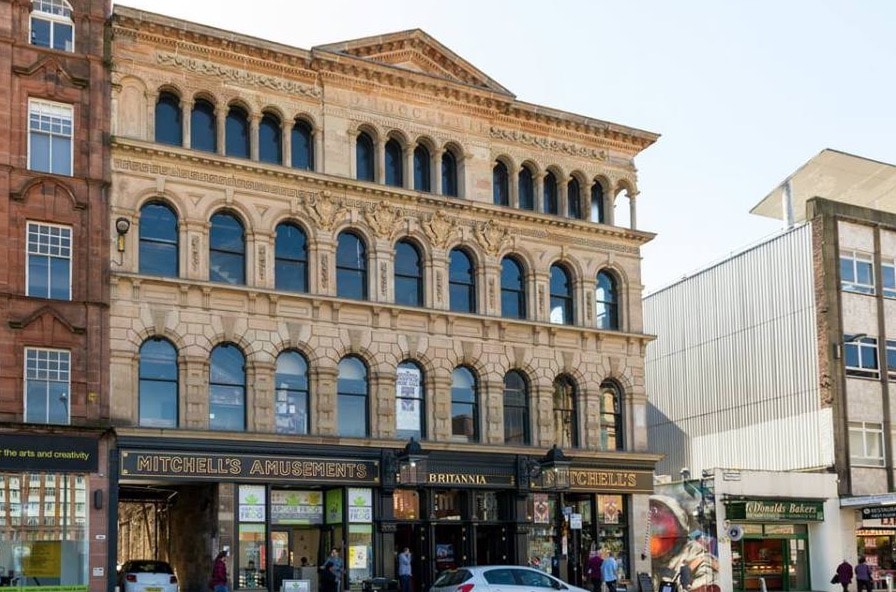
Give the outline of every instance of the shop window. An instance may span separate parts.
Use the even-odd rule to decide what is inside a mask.
[[[609,271],[602,271],[597,274],[595,293],[595,313],[596,325],[598,329],[618,330],[620,325],[619,320],[619,308],[617,282],[614,276]]]
[[[851,292],[870,295],[875,293],[875,286],[872,255],[853,251],[841,251],[840,256],[840,269],[841,289],[846,292]]]
[[[307,238],[305,232],[295,224],[289,223],[280,223],[276,228],[275,251],[275,286],[277,290],[303,293],[308,291],[308,261]]]
[[[283,164],[282,153],[282,134],[280,121],[274,114],[267,113],[263,115],[259,124],[259,161],[279,165]]]
[[[544,177],[543,186],[543,213],[555,215],[559,213],[558,192],[558,189],[556,177],[552,172],[548,172]]]
[[[550,322],[556,324],[572,325],[574,321],[573,292],[572,282],[569,273],[562,265],[552,265],[550,269]]]
[[[168,340],[156,337],[146,340],[140,348],[139,369],[139,425],[146,427],[176,428],[178,424],[178,388],[179,390],[177,352],[174,346]]]
[[[307,122],[303,120],[296,120],[291,132],[291,155],[293,168],[308,170],[314,170],[313,131],[311,125]]]
[[[232,157],[245,158],[250,158],[250,129],[248,115],[246,111],[240,107],[236,106],[232,106],[228,112],[225,121],[225,154]]]
[[[209,101],[202,99],[197,99],[194,103],[191,113],[191,122],[190,132],[191,148],[194,149],[213,153],[217,151],[217,126],[215,112],[215,107]]]
[[[504,380],[503,403],[504,427],[504,444],[511,444],[526,445],[530,444],[530,435],[528,397],[528,384],[522,374],[517,371],[510,371],[505,374]]]
[[[441,164],[442,185],[441,190],[442,195],[456,198],[459,194],[458,173],[457,159],[449,149],[442,153]]]
[[[176,146],[182,146],[183,141],[182,111],[179,97],[175,94],[170,92],[161,92],[155,106],[155,141],[158,143]]]
[[[304,357],[296,351],[284,351],[277,358],[275,374],[275,425],[277,433],[286,434],[309,434],[308,417],[309,403],[308,380],[308,364]]]
[[[149,202],[140,209],[139,240],[139,271],[144,274],[165,277],[179,277],[179,242],[177,214],[166,204],[159,202]]]
[[[31,297],[64,300],[71,300],[72,232],[71,227],[32,222],[27,222],[27,295]]]
[[[575,178],[571,178],[567,185],[567,217],[574,219],[581,219],[581,203],[580,186],[578,180]]]
[[[209,239],[209,277],[210,281],[236,285],[245,285],[245,236],[243,225],[234,215],[225,212],[212,215]]]
[[[883,429],[882,424],[866,422],[849,422],[850,462],[855,465],[879,467],[885,465],[885,457],[883,443]]]
[[[69,52],[74,52],[74,24],[72,18],[72,9],[70,4],[64,0],[33,0],[30,23],[31,29],[31,45]]]
[[[452,439],[470,442],[478,441],[478,386],[476,378],[471,370],[465,367],[457,367],[453,372],[452,377],[451,400],[451,413]]]
[[[396,245],[394,255],[394,298],[396,304],[411,306],[424,306],[424,290],[423,261],[418,247],[409,240],[401,240]]]
[[[601,450],[624,450],[622,406],[622,397],[621,390],[615,382],[608,381],[602,384],[600,390],[600,422],[598,435],[599,439],[598,445]]]
[[[416,520],[420,517],[419,496],[417,490],[410,490],[400,489],[393,492],[393,510],[395,518],[399,520]]]
[[[431,192],[431,156],[429,151],[425,145],[417,145],[414,151],[414,189],[423,192]]]
[[[238,485],[238,516],[239,520],[238,533],[239,544],[234,567],[236,584],[238,588],[253,588],[264,587],[266,575],[266,560],[267,556],[265,552],[266,536],[265,518],[266,498],[266,488],[262,485]]]
[[[245,401],[246,391],[245,357],[235,344],[225,343],[217,346],[212,350],[210,360],[209,393],[209,429],[216,430],[244,431],[246,427]]]
[[[406,361],[399,364],[396,371],[396,437],[403,440],[414,438],[418,440],[425,438],[425,405],[423,372],[415,362]]]
[[[350,298],[360,300],[366,300],[368,296],[367,277],[367,266],[366,245],[361,238],[350,232],[344,232],[339,235],[338,240],[336,258],[336,271],[337,297]]]
[[[844,334],[843,351],[846,375],[850,376],[870,378],[879,378],[878,351],[877,338],[868,336]]]
[[[518,186],[519,208],[526,210],[534,210],[535,206],[534,187],[534,179],[532,171],[523,165],[518,174]]]
[[[578,435],[577,390],[574,382],[569,376],[561,375],[555,379],[553,386],[554,432],[555,443],[561,448],[577,447],[579,443]]]
[[[36,171],[71,176],[73,169],[73,131],[74,111],[72,105],[29,99],[28,169]]]
[[[368,385],[368,371],[366,366],[359,358],[351,356],[342,359],[338,366],[337,395],[337,434],[341,436],[354,437],[369,437],[369,426],[368,403],[369,394]]]
[[[503,257],[501,264],[501,316],[505,318],[520,319],[526,319],[527,301],[525,283],[525,277],[522,264],[512,257]]]
[[[70,424],[70,404],[71,356],[70,351],[50,349],[25,348],[25,422],[44,424]]]
[[[373,524],[350,524],[348,529],[347,544],[347,556],[343,558],[351,589],[360,589],[362,582],[371,578],[373,574],[373,561],[374,557],[373,546]]]
[[[450,252],[449,269],[449,302],[450,310],[454,312],[471,313],[477,312],[476,297],[475,270],[472,259],[468,253],[462,249],[456,248]]]

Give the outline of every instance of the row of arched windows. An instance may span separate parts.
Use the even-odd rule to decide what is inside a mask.
[[[190,148],[241,158],[253,158],[253,143],[257,145],[257,159],[262,162],[309,170],[315,170],[314,128],[307,118],[299,117],[289,122],[273,110],[262,111],[255,131],[252,125],[249,110],[236,102],[228,106],[224,119],[223,148],[219,150],[218,118],[216,107],[209,99],[199,97],[194,100],[189,111],[189,144]],[[457,197],[461,194],[460,148],[450,145],[437,150],[421,140],[412,145],[400,138],[397,131],[387,135],[383,144],[378,144],[374,131],[360,129],[355,139],[355,177],[360,180],[407,188],[430,193],[437,187],[441,195]],[[587,187],[589,210],[584,212],[581,182],[574,174],[563,182],[554,171],[548,170],[540,181],[541,195],[537,196],[536,170],[527,163],[520,166],[515,178],[516,183],[511,183],[512,164],[500,158],[493,164],[493,204],[602,223],[607,223],[604,185],[596,179]],[[184,106],[176,92],[161,91],[155,108],[155,142],[178,146],[184,146]],[[289,157],[285,163],[284,143],[289,140]],[[380,145],[383,152],[382,162],[377,158]]]
[[[138,424],[145,427],[177,428],[181,422],[178,415],[180,388],[177,350],[171,342],[161,337],[153,337],[141,344],[139,361]],[[246,358],[241,349],[233,343],[221,343],[211,350],[208,379],[209,430],[247,431],[247,397]],[[309,385],[309,364],[302,354],[294,350],[284,350],[276,359],[273,394],[274,428],[277,433],[298,435],[315,433],[312,414],[312,395]],[[339,360],[336,393],[336,434],[345,437],[371,437],[369,368],[360,357],[349,355]],[[427,427],[427,409],[431,404],[431,388],[420,365],[412,360],[405,360],[396,367],[395,434],[398,439],[432,437]],[[451,440],[477,442],[481,440],[480,423],[482,404],[478,377],[472,368],[463,365],[455,367],[451,376]],[[530,381],[522,371],[511,370],[504,375],[503,399],[504,443],[517,445],[533,445]],[[554,441],[562,447],[579,447],[584,445],[580,430],[580,396],[575,382],[569,375],[561,374],[553,382]],[[623,449],[622,390],[611,380],[601,385],[599,405],[599,441],[586,443],[605,450]]]
[[[141,273],[167,277],[179,277],[179,235],[177,214],[165,202],[153,201],[141,207],[139,231],[139,269]],[[208,255],[210,281],[238,285],[246,284],[246,234],[243,224],[234,212],[223,210],[215,213],[210,220]],[[274,252],[274,283],[277,290],[305,293],[309,291],[309,252],[307,235],[299,224],[287,221],[276,226]],[[337,238],[335,269],[336,275],[336,296],[360,300],[369,299],[368,246],[360,234],[349,229],[340,233]],[[414,239],[403,238],[394,243],[394,299],[396,304],[421,307],[425,305],[424,257],[421,247]],[[449,310],[462,313],[480,313],[477,263],[471,251],[459,245],[449,252],[448,274]],[[502,258],[500,284],[500,313],[503,318],[530,319],[529,272],[520,257],[512,254]],[[570,325],[576,322],[573,274],[567,265],[558,261],[550,266],[549,297],[549,322]],[[596,327],[614,330],[620,329],[618,281],[610,270],[601,270],[593,280]]]

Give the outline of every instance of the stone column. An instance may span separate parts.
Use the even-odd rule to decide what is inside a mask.
[[[636,198],[638,193],[630,189],[627,193],[629,199],[630,217],[630,227],[633,231],[637,229],[637,213]]]
[[[181,104],[182,132],[183,147],[187,149],[191,149],[191,116],[194,105],[194,101],[182,100]]]
[[[312,388],[311,392],[316,394],[312,399],[312,405],[310,423],[310,433],[316,433],[322,435],[335,435],[337,430],[337,389],[338,368],[335,364],[330,366],[322,366],[312,367],[310,374]],[[331,360],[321,360],[325,365]]]
[[[517,209],[519,208],[519,181],[518,177],[519,173],[519,168],[515,167],[508,167],[508,182],[509,204],[510,207]]]
[[[313,152],[312,156],[314,161],[311,165],[312,170],[315,171],[324,172],[325,163],[324,162],[323,135],[316,127],[312,131]]]
[[[288,122],[284,122],[281,128],[282,161],[281,163],[283,166],[290,167],[292,166],[291,148],[291,134],[292,128],[288,124]]]
[[[349,161],[349,172],[352,179],[358,179],[357,158],[357,142],[360,132],[358,129],[348,129],[347,134],[350,154]],[[318,157],[317,152],[316,150],[315,156],[316,160]],[[315,147],[317,150],[317,142],[315,139]]]
[[[452,433],[451,414],[451,394],[452,378],[450,372],[448,375],[438,374],[431,378],[432,391],[428,400],[427,419],[427,437],[437,441],[449,441]]]
[[[441,152],[434,152],[430,153],[430,172],[431,192],[435,194],[441,195],[442,191],[442,179],[441,156]]]
[[[558,180],[556,185],[557,189],[557,195],[558,215],[564,217],[568,217],[568,205],[567,200],[568,180],[564,182]]]
[[[544,213],[545,211],[544,202],[545,198],[544,191],[544,181],[546,176],[545,172],[541,171],[533,175],[533,204],[535,212]]]
[[[404,164],[403,187],[406,189],[414,189],[414,180],[415,176],[414,163],[414,151],[413,146],[405,146],[403,149]]]
[[[217,154],[222,155],[226,155],[226,120],[228,112],[226,107],[217,106],[215,110],[216,122],[216,132]]]
[[[259,114],[251,114],[249,117],[249,138],[248,138],[250,146],[250,159],[254,161],[259,161],[259,134],[261,115]]]
[[[155,108],[159,98],[159,93],[149,89],[145,94],[146,100],[146,120],[147,122],[146,129],[142,130],[142,139],[155,142],[155,128],[156,124],[155,117]],[[116,125],[114,118],[112,124]],[[114,129],[112,133],[116,133]]]
[[[246,371],[247,390],[246,395],[246,423],[247,431],[254,432],[275,433],[274,413],[274,394],[273,390],[275,365],[272,361],[248,361]]]
[[[375,164],[375,182],[379,184],[385,184],[385,147],[386,139],[377,138],[374,143],[375,152],[375,156],[374,160]]]

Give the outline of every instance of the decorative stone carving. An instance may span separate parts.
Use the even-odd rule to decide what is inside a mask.
[[[346,211],[341,200],[332,197],[328,191],[324,191],[317,195],[313,195],[307,198],[304,203],[305,210],[315,223],[319,227],[325,230],[330,230]]]
[[[384,202],[380,202],[375,205],[368,207],[364,213],[365,218],[376,235],[381,238],[390,238],[396,229],[398,223],[403,215],[395,208]]]
[[[447,216],[443,210],[437,210],[422,226],[424,231],[430,239],[433,244],[441,248],[445,248],[450,240],[452,239],[457,228],[457,224],[455,220]]]
[[[436,271],[435,278],[436,287],[435,290],[436,302],[441,303],[443,299],[442,295],[443,285],[443,276],[441,271]]]
[[[160,52],[155,55],[159,64],[167,66],[173,66],[187,71],[209,76],[219,77],[243,87],[261,86],[273,90],[288,93],[294,93],[312,97],[319,97],[321,93],[320,89],[304,84],[272,76],[267,76],[244,70],[230,67],[177,54]]]
[[[491,138],[506,140],[540,148],[543,149],[568,154],[574,156],[590,158],[601,160],[607,160],[607,151],[578,146],[574,144],[537,136],[516,130],[507,130],[492,126],[489,131]]]
[[[199,237],[195,235],[191,237],[190,246],[191,244],[191,263],[193,271],[198,271],[200,255],[199,250]]]
[[[380,263],[380,287],[381,295],[384,296],[386,295],[388,286],[387,283],[387,265],[385,261]]]
[[[492,220],[488,220],[487,222],[481,223],[476,226],[474,232],[479,242],[487,253],[495,257],[503,248],[510,237],[508,228]]]
[[[321,288],[324,292],[328,290],[328,256],[325,252],[320,255],[320,280]]]
[[[267,253],[265,245],[260,245],[258,258],[259,258],[258,267],[259,279],[263,282],[266,278],[266,267],[267,259],[266,255]]]

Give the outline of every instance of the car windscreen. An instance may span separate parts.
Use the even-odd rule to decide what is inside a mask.
[[[467,570],[461,569],[442,572],[433,584],[433,587],[442,587],[459,585],[471,578],[472,574]]]

